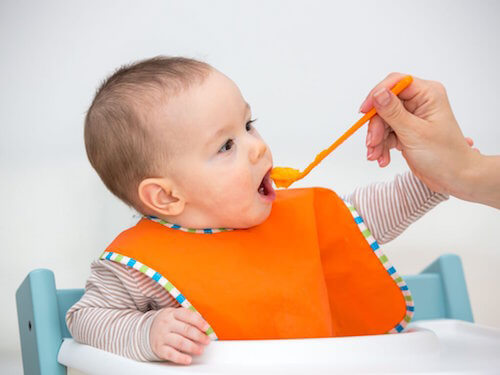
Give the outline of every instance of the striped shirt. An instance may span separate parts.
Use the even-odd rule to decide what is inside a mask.
[[[91,265],[91,275],[87,281],[83,297],[68,310],[66,317],[67,327],[76,341],[123,356],[141,361],[160,361],[152,350],[149,339],[150,327],[157,314],[165,307],[180,307],[179,303],[159,284],[141,272],[125,265],[104,260],[95,260]],[[407,227],[440,202],[447,199],[446,195],[433,192],[408,171],[402,175],[398,175],[391,182],[377,183],[357,189],[343,198],[352,204],[363,218],[375,239],[382,244],[391,241],[404,231]]]

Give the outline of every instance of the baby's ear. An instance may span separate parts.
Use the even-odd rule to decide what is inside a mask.
[[[183,197],[175,191],[172,181],[166,178],[147,178],[140,183],[138,189],[138,196],[143,205],[159,216],[175,216],[180,214],[183,212],[185,205],[185,201]]]

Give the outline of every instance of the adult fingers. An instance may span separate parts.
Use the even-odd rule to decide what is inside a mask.
[[[388,165],[390,162],[390,149],[385,144],[382,153],[382,154],[377,161],[380,167],[384,167]]]
[[[183,322],[188,323],[196,327],[204,333],[209,327],[208,323],[202,318],[200,314],[194,311],[184,308],[179,308],[174,311],[174,317],[179,320]]]
[[[367,147],[373,147],[379,144],[383,140],[384,132],[386,127],[381,117],[376,115],[369,121],[366,142]]]
[[[378,116],[374,116],[370,122],[368,131],[370,135],[367,137],[367,145],[369,140],[370,147],[368,145],[367,155],[367,159],[372,161],[378,159],[382,154],[384,146],[384,140],[389,129],[388,125],[384,123],[382,119]]]
[[[373,94],[383,88],[391,89],[394,85],[407,75],[402,73],[390,73],[387,77],[378,84],[371,90],[362,104],[361,103],[360,112],[366,113],[372,108],[374,107],[373,102]],[[413,82],[404,90],[398,95],[403,100],[410,100],[425,89],[425,81],[419,78],[413,77]]]
[[[412,132],[422,125],[422,120],[411,113],[407,111],[400,99],[389,90],[386,88],[382,88],[373,94],[373,104],[377,111],[377,113],[384,121],[386,123],[400,134],[399,131],[406,132]]]
[[[174,363],[185,365],[189,365],[192,361],[192,360],[191,356],[187,355],[188,354],[181,353],[172,347],[168,345],[162,345],[159,349],[157,355],[162,359],[173,362]]]
[[[384,148],[384,142],[380,142],[380,143],[376,145],[373,147],[369,147],[368,150],[367,155],[367,159],[371,161],[376,160],[378,160],[382,155]]]
[[[465,140],[467,143],[472,149],[474,151],[478,153],[480,153],[480,150],[478,148],[474,147],[473,148],[474,143],[473,139],[469,137],[465,137]]]
[[[384,161],[383,155],[385,154],[385,158],[390,162],[390,156],[391,155],[387,156],[388,150],[395,148],[400,151],[402,150],[401,144],[398,140],[397,136],[393,132],[389,132],[385,140],[374,147],[369,147],[367,154],[367,160],[372,161],[376,160],[379,161]],[[386,163],[381,163],[384,164]]]
[[[400,144],[396,134],[395,133],[391,131],[386,138],[386,139],[385,143],[389,150],[395,148],[401,151],[399,148],[400,146]]]
[[[390,151],[393,147],[398,149],[398,145],[399,143],[397,139],[397,137],[394,132],[389,132],[383,144],[383,149],[381,155],[377,160],[379,164],[380,167],[384,167],[390,164],[391,159],[390,155]]]
[[[205,345],[209,344],[211,340],[206,334],[196,327],[190,324],[177,320],[172,324],[171,332],[174,332],[194,341],[198,342]]]

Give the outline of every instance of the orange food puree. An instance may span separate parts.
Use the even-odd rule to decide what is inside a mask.
[[[270,176],[273,180],[277,187],[283,187],[287,188],[290,184],[297,180],[301,172],[297,169],[286,167],[276,167],[272,169]]]

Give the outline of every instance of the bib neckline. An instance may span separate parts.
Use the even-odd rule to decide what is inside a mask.
[[[223,232],[233,231],[235,229],[227,228],[203,228],[205,229],[188,228],[175,224],[166,221],[162,219],[155,216],[149,215],[145,215],[142,217],[155,222],[163,225],[168,228],[182,231],[190,233],[207,234],[211,234]]]

